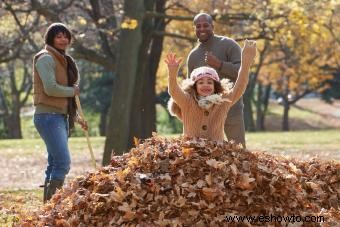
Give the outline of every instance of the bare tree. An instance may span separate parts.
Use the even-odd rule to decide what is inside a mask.
[[[29,68],[29,64],[27,64],[27,60],[18,60],[5,64],[7,65],[1,69],[0,85],[1,83],[0,96],[0,106],[3,111],[1,118],[3,119],[3,123],[5,127],[7,138],[22,138],[21,126],[20,119],[20,110],[25,104],[28,98],[32,88],[31,74]],[[20,64],[23,68],[16,66]],[[21,78],[21,80],[18,79]]]

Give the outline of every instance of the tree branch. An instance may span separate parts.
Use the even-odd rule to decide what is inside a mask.
[[[59,16],[59,12],[54,9],[56,8],[48,7],[50,8],[45,7],[37,0],[31,0],[31,5],[33,10],[37,11],[38,13],[51,20],[52,21],[60,21]]]
[[[187,40],[191,42],[196,42],[197,40],[197,38],[192,37],[188,37],[184,35],[172,33],[160,31],[155,31],[154,30],[153,35],[158,36],[166,36],[182,39]]]
[[[7,10],[11,13],[18,26],[20,30],[21,35],[23,38],[23,40],[29,39],[28,40],[32,46],[35,50],[36,51],[38,51],[39,48],[38,47],[32,39],[30,35],[28,34],[34,29],[32,28],[36,28],[39,22],[40,17],[38,16],[37,16],[32,24],[32,26],[26,29],[25,28],[23,25],[21,25],[19,18],[18,18],[16,13],[10,5],[6,4],[6,6]]]
[[[101,28],[103,26],[99,23],[99,19],[101,18],[100,6],[98,1],[94,0],[90,0],[91,8],[92,8],[92,12],[90,12],[91,17],[92,17],[97,28]],[[105,54],[113,59],[115,58],[115,56],[112,52],[106,35],[105,32],[101,31],[101,29],[98,29],[99,36],[102,42],[102,49]]]
[[[302,93],[298,95],[295,96],[294,99],[293,99],[290,101],[288,101],[288,104],[291,105],[295,104],[298,100],[302,98],[306,95],[312,92],[313,90],[307,89],[308,90],[306,90]],[[318,86],[318,87],[314,89],[315,91],[316,89],[321,87],[321,85]]]
[[[103,56],[99,54],[95,51],[84,47],[78,40],[74,40],[74,42],[72,46],[74,49],[73,53],[74,57],[84,59],[98,64],[103,66],[104,67],[109,70],[114,71],[116,65],[114,59],[112,59],[108,57]]]
[[[0,57],[5,56],[7,56],[3,58],[0,58],[0,63],[4,62],[8,62],[19,57],[21,51],[24,43],[20,38],[18,38],[12,43],[14,44],[10,46],[4,50],[0,53]],[[16,46],[17,47],[13,52],[12,46]]]
[[[24,65],[24,78],[22,84],[20,88],[20,93],[26,92],[25,93],[23,99],[20,101],[19,99],[20,105],[21,106],[22,106],[26,103],[31,91],[32,87],[32,78],[28,70],[27,64],[23,61]]]
[[[153,11],[148,11],[145,13],[145,17],[163,18],[165,18],[173,20],[188,21],[192,21],[194,17],[192,16],[180,16],[168,15],[166,14]]]

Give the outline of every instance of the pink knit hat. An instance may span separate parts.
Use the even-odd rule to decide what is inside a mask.
[[[190,75],[190,79],[194,82],[195,82],[200,79],[203,78],[207,77],[213,79],[215,81],[219,82],[220,80],[218,75],[215,69],[206,66],[202,66],[202,67],[197,68],[192,71]]]

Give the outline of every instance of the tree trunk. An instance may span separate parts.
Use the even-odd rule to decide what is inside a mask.
[[[156,85],[156,75],[158,68],[163,48],[163,44],[164,36],[153,36],[151,44],[151,49],[149,59],[149,69],[146,75],[144,75],[147,80],[146,86],[144,86],[143,93],[143,99],[142,103],[143,109],[142,115],[143,129],[143,138],[151,137],[152,133],[156,131],[156,93],[155,89]],[[154,22],[154,30],[161,31],[165,31],[165,22],[164,18],[157,18]],[[157,13],[165,13],[165,6],[166,0],[157,0],[155,8]]]
[[[255,131],[255,126],[253,114],[252,106],[251,102],[253,94],[253,92],[256,81],[252,75],[250,75],[249,83],[243,96],[244,108],[244,113],[245,129],[248,131]]]
[[[291,78],[290,76],[285,76],[284,79],[284,91],[282,92],[283,106],[284,109],[283,114],[282,127],[282,131],[289,131],[289,112],[290,104],[288,99],[289,93],[289,82]]]
[[[153,21],[151,17],[145,18],[142,22],[142,42],[140,46],[138,65],[138,74],[136,78],[133,103],[130,118],[131,125],[130,134],[128,140],[128,149],[133,146],[133,137],[144,139],[151,136],[151,132],[146,132],[145,128],[148,122],[144,122],[148,119],[144,119],[145,112],[149,112],[148,107],[144,104],[148,102],[153,102],[151,99],[155,97],[150,97],[149,93],[147,89],[151,90],[155,88],[150,85],[151,81],[150,74],[150,69],[149,54],[150,44],[152,37],[153,25]],[[154,0],[144,0],[144,6],[147,11],[152,11],[154,6]]]
[[[7,102],[4,94],[4,90],[2,89],[3,85],[1,82],[0,91],[0,126],[0,139],[6,139],[8,135],[7,133],[6,122],[6,117],[8,113],[8,111]]]
[[[103,111],[99,113],[101,114],[100,115],[99,130],[100,136],[104,136],[106,135],[106,131],[107,117],[108,113],[107,115],[107,111]]]
[[[22,139],[21,123],[20,118],[20,109],[16,108],[15,112],[9,115],[5,116],[4,122],[7,133],[7,138],[10,139]]]
[[[142,23],[145,12],[144,1],[138,0],[130,0],[124,2],[124,11],[125,13],[124,18],[128,18],[136,20],[139,23],[135,29],[122,29],[120,39],[118,64],[117,65],[117,72],[114,83],[111,106],[108,122],[108,128],[107,128],[105,145],[103,157],[103,166],[110,162],[112,151],[113,151],[117,154],[121,154],[128,149],[128,146],[130,134],[130,130],[132,126],[130,120],[130,115],[132,108],[134,93],[136,79],[140,72],[138,72],[139,67],[138,66],[140,54],[140,49],[143,41],[142,32]]]
[[[143,43],[141,46],[139,65],[139,71],[142,74],[137,78],[134,99],[133,110],[131,113],[130,120],[132,123],[132,127],[130,133],[128,148],[133,147],[133,138],[135,137],[143,139],[150,137],[156,130],[156,94],[155,90],[156,82],[156,75],[163,47],[163,36],[151,36],[155,30],[164,32],[165,28],[164,18],[159,19],[145,18],[143,22]],[[145,4],[146,10],[151,11],[155,8],[157,12],[164,13],[165,1],[163,0],[159,1],[147,0]]]
[[[287,96],[286,98],[285,96],[283,99],[283,104],[284,110],[282,124],[282,131],[289,131],[289,112],[290,106],[288,100]]]
[[[257,92],[256,109],[256,131],[260,131],[261,129],[261,121],[263,113],[262,106],[263,95],[262,92],[263,87],[261,83],[257,83]]]
[[[252,100],[254,95],[254,91],[258,75],[259,75],[260,69],[263,63],[265,58],[265,54],[268,46],[268,42],[266,40],[265,43],[263,50],[258,53],[260,53],[259,58],[259,62],[256,68],[255,72],[251,73],[249,76],[249,82],[247,88],[243,97],[244,105],[244,113],[245,129],[248,131],[255,131],[256,129],[253,115],[252,104]]]
[[[1,91],[1,97],[2,101],[1,103],[5,110],[4,117],[4,125],[7,136],[7,138],[12,139],[22,139],[22,134],[20,116],[20,112],[21,108],[26,101],[29,94],[31,90],[31,87],[29,78],[30,76],[27,67],[24,61],[23,72],[23,78],[22,83],[19,89],[17,87],[16,68],[14,62],[7,65],[9,74],[9,87],[11,96],[9,101],[4,98],[3,91]],[[22,100],[20,100],[20,96],[23,96]]]
[[[265,93],[262,101],[263,109],[261,118],[260,123],[260,129],[261,131],[265,131],[266,130],[265,127],[265,118],[267,113],[269,102],[270,95],[271,89],[271,84],[267,85],[266,85],[265,89]]]

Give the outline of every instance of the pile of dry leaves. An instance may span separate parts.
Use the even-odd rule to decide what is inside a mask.
[[[226,216],[241,215],[274,215],[278,216],[299,215],[303,217],[310,215],[323,215],[326,220],[325,226],[331,226],[339,224],[340,216],[339,208],[340,186],[340,164],[333,162],[323,162],[316,160],[308,162],[301,162],[285,159],[267,154],[246,151],[233,144],[227,143],[218,143],[201,139],[192,140],[159,138],[155,136],[138,145],[125,155],[113,157],[110,166],[104,167],[97,171],[75,179],[52,198],[51,202],[44,206],[43,210],[24,221],[23,225],[54,226],[134,226],[138,224],[142,226],[227,226]],[[251,225],[264,225],[269,223],[257,222]],[[284,226],[285,223],[270,223]],[[310,227],[313,223],[305,223]],[[314,223],[317,226],[323,223]]]

